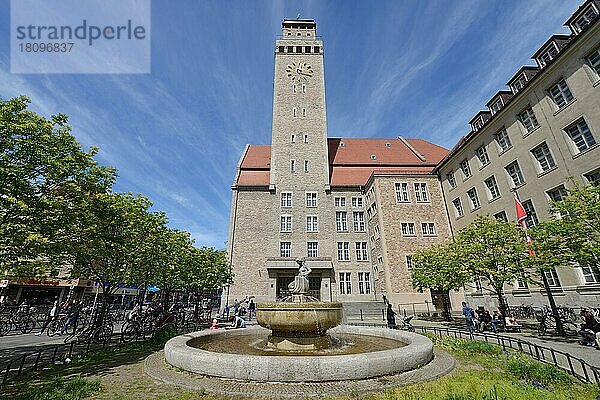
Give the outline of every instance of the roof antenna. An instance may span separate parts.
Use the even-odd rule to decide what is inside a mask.
[[[300,14],[298,11],[296,18],[298,21],[300,18]]]

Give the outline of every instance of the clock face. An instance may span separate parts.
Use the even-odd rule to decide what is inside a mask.
[[[312,66],[305,62],[301,62],[297,63],[293,62],[287,66],[286,71],[288,77],[290,77],[292,81],[306,81],[313,76],[313,72]]]

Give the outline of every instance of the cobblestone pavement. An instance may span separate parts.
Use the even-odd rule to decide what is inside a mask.
[[[144,372],[152,378],[157,381],[191,390],[203,390],[224,395],[260,398],[300,398],[328,395],[336,395],[352,393],[361,394],[372,392],[381,392],[388,389],[438,378],[451,372],[456,367],[456,360],[447,353],[436,349],[434,353],[434,360],[422,368],[396,375],[356,381],[290,383],[262,382],[241,381],[209,377],[186,372],[173,367],[166,363],[163,351],[155,353],[146,358],[144,365]]]

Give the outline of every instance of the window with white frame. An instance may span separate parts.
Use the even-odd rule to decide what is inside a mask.
[[[406,266],[408,270],[412,270],[414,266],[412,256],[413,255],[409,254],[405,256],[406,262]]]
[[[595,186],[600,185],[600,169],[595,169],[597,170],[594,170],[584,174],[586,181],[590,184]]]
[[[561,285],[556,271],[553,267],[552,269],[545,271],[544,272],[545,275],[549,286],[552,287],[560,287]]]
[[[293,117],[296,117],[297,115],[297,109],[295,106],[293,109]]]
[[[591,3],[589,6],[581,16],[574,21],[574,26],[576,29],[577,33],[581,32],[584,28],[590,24],[590,22],[594,20],[597,16],[598,15],[596,11],[592,6]]]
[[[581,266],[581,270],[583,279],[583,283],[586,285],[596,284],[600,283],[600,268],[596,265],[585,264]]]
[[[353,208],[363,208],[363,198],[361,197],[352,197],[351,199],[351,203]]]
[[[526,85],[527,81],[527,77],[525,73],[526,72],[522,72],[517,79],[516,78],[512,84],[512,86],[513,92],[516,93],[520,90]]]
[[[304,143],[308,143],[308,134],[304,134]]]
[[[471,171],[468,160],[466,159],[462,161],[461,161],[459,165],[463,175],[463,179],[466,179],[470,177],[471,175]]]
[[[318,257],[318,242],[310,241],[312,242],[307,242],[307,257],[312,258]]]
[[[307,192],[306,195],[306,207],[311,208],[316,208],[317,206],[317,193],[315,192]]]
[[[359,294],[370,294],[371,292],[370,273],[368,272],[358,272],[358,284]]]
[[[567,196],[567,192],[563,184],[553,189],[546,191],[546,193],[551,201],[555,201],[557,202],[561,201]]]
[[[280,232],[292,232],[292,216],[290,215],[281,215],[280,218]]]
[[[552,99],[556,105],[558,109],[562,108],[574,99],[574,98],[565,80],[563,79],[557,83],[549,89],[549,93]]]
[[[427,202],[429,201],[428,197],[427,184],[425,183],[414,183],[415,196],[416,202],[420,203],[421,202]]]
[[[355,253],[357,261],[368,261],[368,259],[367,242],[355,242]]]
[[[456,182],[455,178],[454,173],[455,172],[451,171],[446,174],[446,178],[451,189],[456,187]]]
[[[341,232],[345,232],[348,231],[347,220],[347,212],[345,211],[337,211],[336,214],[336,227],[337,231]]]
[[[306,231],[309,232],[318,232],[318,217],[315,215],[309,215],[305,218],[307,219],[307,224]]]
[[[505,221],[503,222],[508,222],[508,218],[506,212],[503,210],[493,215],[494,218],[498,220]]]
[[[474,187],[467,191],[467,194],[469,198],[471,206],[471,210],[474,210],[480,207],[480,203],[476,189]]]
[[[291,134],[291,143],[295,143],[296,141],[296,136],[295,134]]]
[[[345,294],[347,295],[352,294],[351,277],[351,273],[349,272],[339,272],[339,284],[340,294]]]
[[[538,224],[539,222],[534,206],[531,200],[527,200],[522,202],[522,205],[527,215],[524,221],[525,221],[527,228],[530,228]]]
[[[551,43],[545,50],[538,58],[542,67],[544,66],[554,59],[558,54],[558,48],[557,48],[555,43]]]
[[[493,116],[495,114],[502,108],[503,104],[501,98],[498,98],[496,101],[491,104],[490,109],[490,110]]]
[[[536,129],[539,125],[538,121],[532,108],[528,107],[521,112],[518,116],[521,123],[525,129],[527,133],[529,133]]]
[[[519,165],[517,161],[516,160],[511,163],[505,167],[505,169],[507,173],[511,180],[512,187],[514,188],[519,186],[523,184],[524,183],[524,179]]]
[[[488,194],[488,200],[492,200],[496,199],[500,197],[500,192],[496,181],[495,176],[490,177],[484,181]]]
[[[591,132],[584,118],[581,118],[564,130],[572,141],[572,142],[578,153],[582,152],[586,150],[595,145],[596,145],[596,141]]]
[[[515,289],[520,290],[527,290],[528,288],[528,283],[525,281],[517,279],[515,282]]]
[[[338,257],[338,261],[350,261],[349,250],[349,242],[337,242]]]
[[[549,148],[545,141],[530,151],[535,158],[537,162],[539,171],[544,172],[549,170],[555,167],[556,165]]]
[[[402,235],[405,236],[416,236],[415,224],[412,222],[408,222],[404,223],[401,223],[401,227]]]
[[[289,258],[292,256],[291,249],[291,242],[280,242],[280,257],[284,257]]]
[[[353,212],[353,227],[355,232],[364,232],[365,230],[365,223],[364,212],[360,211],[362,212]]]
[[[504,152],[511,148],[512,144],[508,135],[508,134],[505,129],[503,129],[495,133],[495,140],[498,145],[500,152]]]
[[[290,192],[282,192],[281,195],[281,207],[284,208],[291,208],[292,206],[292,193]]]
[[[464,215],[464,211],[462,205],[461,199],[460,198],[456,198],[452,201],[453,207],[454,205],[455,214],[457,218],[461,217]]]
[[[295,160],[291,159],[293,160],[290,160],[290,170],[291,172],[295,172]]]
[[[592,68],[596,73],[596,74],[600,76],[600,48],[593,53],[589,56],[588,55],[587,60]]]
[[[395,183],[395,188],[396,198],[397,202],[410,202],[409,193],[408,183],[404,182],[400,183]]]
[[[475,276],[474,279],[474,286],[476,291],[482,291],[482,284],[481,279],[479,276]]]
[[[346,207],[346,198],[344,197],[334,197],[334,203],[335,207]]]
[[[421,222],[422,234],[424,236],[436,236],[435,223],[431,222],[423,222],[422,224]]]
[[[476,155],[479,161],[481,167],[483,167],[490,163],[489,155],[488,154],[486,149],[484,145],[482,145],[475,150]]]

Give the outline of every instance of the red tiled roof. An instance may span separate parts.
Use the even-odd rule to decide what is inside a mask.
[[[330,138],[328,140],[331,186],[364,186],[373,172],[392,174],[424,174],[431,173],[434,167],[448,154],[448,150],[442,147],[421,139],[390,139],[371,138],[365,139],[348,139]],[[270,146],[263,146],[250,145],[241,163],[239,176],[235,184],[239,186],[268,186],[270,177]]]

